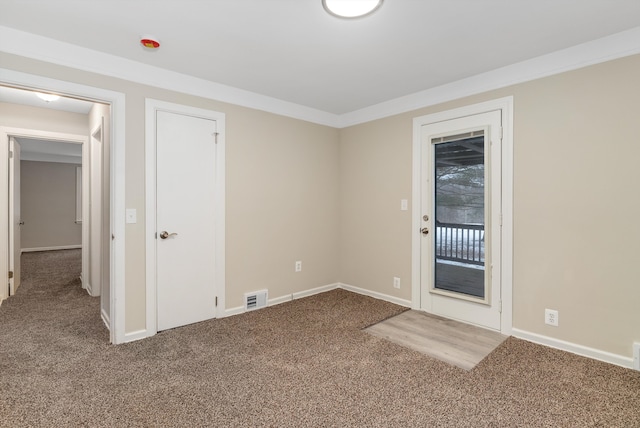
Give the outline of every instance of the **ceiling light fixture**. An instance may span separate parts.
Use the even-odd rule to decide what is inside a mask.
[[[48,103],[54,101],[58,100],[60,97],[60,96],[52,94],[48,94],[37,92],[36,91],[36,95],[41,99]]]
[[[370,14],[377,10],[382,4],[384,0],[322,0],[323,6],[328,13],[341,18],[356,18],[365,16]]]

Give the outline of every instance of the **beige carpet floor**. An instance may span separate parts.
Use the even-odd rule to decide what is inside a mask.
[[[17,295],[0,305],[0,427],[261,427],[640,427],[640,373],[511,338],[507,340],[470,372],[362,332],[363,328],[399,313],[405,308],[341,290],[337,290],[237,316],[205,322],[162,333],[150,339],[116,346],[107,343],[108,335],[98,315],[98,299],[88,297],[78,284],[79,251],[23,255],[23,284]]]

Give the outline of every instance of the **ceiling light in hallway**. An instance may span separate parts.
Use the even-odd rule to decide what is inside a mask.
[[[335,16],[343,18],[358,18],[372,13],[380,7],[383,1],[384,0],[322,0],[323,6],[329,13]]]
[[[41,99],[48,103],[54,101],[58,100],[60,98],[58,95],[41,93],[40,92],[36,92],[36,95]]]

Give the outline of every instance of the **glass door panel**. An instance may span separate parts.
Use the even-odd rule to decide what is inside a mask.
[[[435,227],[433,241],[434,269],[433,291],[438,292],[463,294],[468,298],[484,300],[486,295],[485,265],[485,138],[483,130],[432,139],[434,166],[433,193],[434,201]]]

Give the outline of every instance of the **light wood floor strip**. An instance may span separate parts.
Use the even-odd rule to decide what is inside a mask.
[[[410,310],[365,329],[368,333],[449,363],[466,370],[471,370],[508,337],[497,332],[418,311]]]

